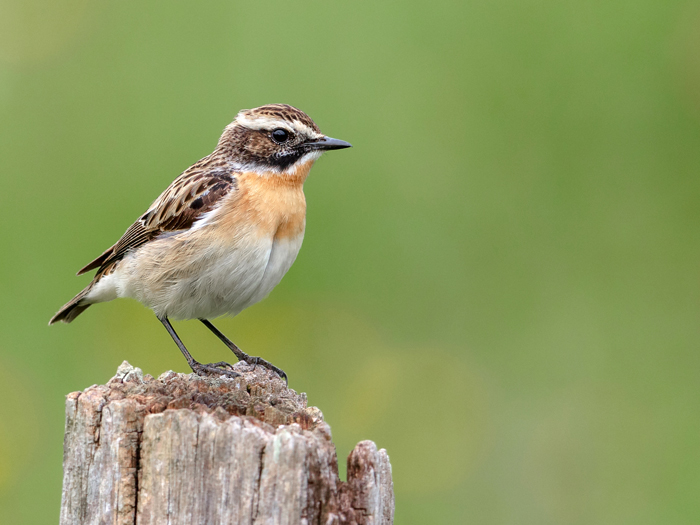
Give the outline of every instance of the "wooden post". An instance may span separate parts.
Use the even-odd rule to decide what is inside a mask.
[[[239,378],[208,378],[168,372],[155,379],[124,361],[107,385],[95,385],[67,396],[64,447],[64,479],[60,521],[61,525],[118,524],[142,525],[169,524],[205,525],[226,524],[393,524],[394,503],[391,467],[386,450],[378,450],[372,441],[361,441],[348,457],[347,482],[339,481],[336,454],[329,427],[319,409],[307,406],[306,395],[289,390],[277,376],[261,366],[254,368],[242,362],[235,365]]]

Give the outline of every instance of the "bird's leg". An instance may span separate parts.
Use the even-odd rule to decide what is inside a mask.
[[[202,364],[196,361],[191,355],[175,331],[167,317],[158,317],[186,359],[193,372],[200,376],[213,375],[224,375],[231,378],[237,377],[240,375],[232,370],[230,364],[223,362],[206,364]]]
[[[200,319],[201,322],[210,330],[235,354],[239,361],[243,361],[254,366],[259,364],[276,373],[281,378],[285,380],[285,384],[288,384],[288,379],[287,375],[284,371],[261,358],[253,356],[250,356],[241,350],[209,321],[205,319]]]

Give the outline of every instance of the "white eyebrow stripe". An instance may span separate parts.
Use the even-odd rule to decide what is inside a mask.
[[[255,130],[267,129],[282,128],[290,132],[294,131],[293,129],[287,121],[265,117],[252,117],[240,115],[235,119],[237,123],[247,128]]]
[[[236,117],[235,123],[252,130],[270,130],[278,128],[282,128],[291,133],[298,133],[308,137],[319,138],[325,136],[317,132],[305,124],[298,121],[290,122],[283,120],[271,118],[267,116],[263,117],[252,117],[245,115],[240,115]]]

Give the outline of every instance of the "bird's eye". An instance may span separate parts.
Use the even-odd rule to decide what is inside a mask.
[[[282,144],[289,140],[289,133],[285,130],[281,128],[276,128],[272,133],[272,137],[275,142],[279,144]]]

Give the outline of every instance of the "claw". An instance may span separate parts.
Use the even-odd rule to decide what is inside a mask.
[[[240,377],[240,374],[234,371],[231,364],[224,362],[219,362],[215,363],[211,363],[207,364],[195,363],[192,369],[198,376],[223,375],[230,378]]]
[[[287,375],[283,370],[279,368],[267,361],[259,357],[255,356],[247,356],[246,363],[253,365],[253,371],[258,364],[272,371],[278,375],[282,379],[284,379],[286,388],[288,385],[288,379]]]

